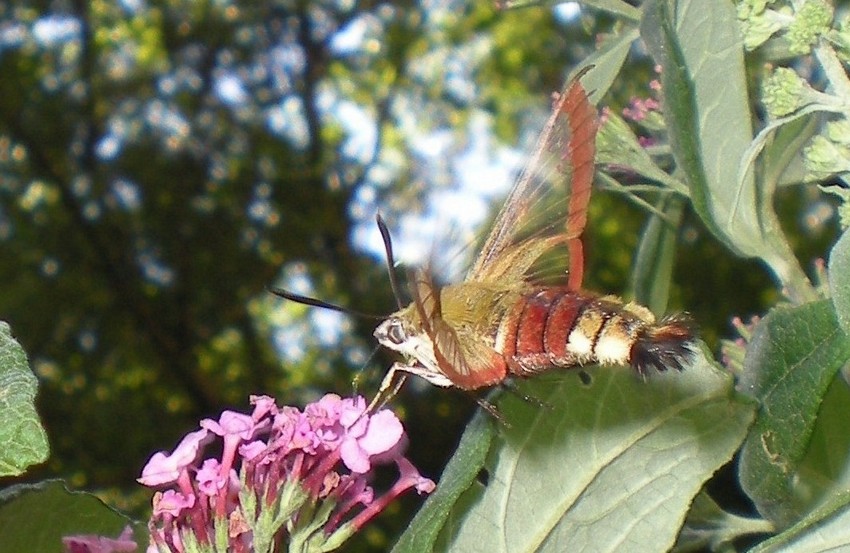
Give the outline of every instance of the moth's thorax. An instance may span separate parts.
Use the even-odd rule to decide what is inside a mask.
[[[528,291],[524,283],[508,287],[501,284],[470,282],[465,282],[445,287],[441,292],[442,314],[444,320],[454,327],[458,326],[468,328],[485,335],[494,335],[502,319],[511,307]]]

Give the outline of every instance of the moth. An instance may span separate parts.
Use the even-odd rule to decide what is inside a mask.
[[[553,109],[527,163],[508,196],[464,281],[438,288],[428,271],[421,268],[410,273],[411,303],[384,319],[373,333],[380,344],[403,355],[405,361],[393,363],[369,409],[392,398],[405,379],[396,375],[418,375],[436,386],[474,391],[508,382],[513,377],[529,377],[557,369],[570,369],[589,364],[628,365],[645,377],[651,370],[684,369],[693,353],[694,335],[689,320],[678,315],[658,321],[649,309],[635,303],[626,303],[614,296],[583,291],[584,256],[581,238],[585,227],[594,174],[595,140],[599,123],[597,113],[579,79],[582,72],[555,98]],[[343,311],[350,311],[326,302],[274,288],[274,294],[301,303]],[[387,229],[379,216],[378,221],[384,240],[394,290],[392,251]],[[499,419],[496,409],[479,398],[477,402]]]
[[[435,385],[473,391],[498,385],[511,377],[529,377],[556,369],[571,369],[588,364],[629,365],[642,376],[653,370],[683,369],[692,355],[694,338],[689,320],[680,316],[657,320],[648,308],[610,296],[603,296],[582,290],[584,259],[581,238],[585,227],[594,173],[595,139],[599,123],[596,110],[577,77],[554,100],[553,110],[523,171],[518,177],[464,281],[438,288],[428,271],[419,268],[410,275],[411,303],[389,316],[373,332],[380,344],[403,355],[404,361],[395,363],[386,375],[377,398],[388,395],[398,372],[416,375]],[[552,277],[551,265],[564,267]]]

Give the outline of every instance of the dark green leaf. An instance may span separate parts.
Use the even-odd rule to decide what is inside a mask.
[[[739,388],[759,400],[761,405],[755,425],[743,447],[739,468],[742,487],[755,503],[761,513],[781,526],[790,524],[810,507],[811,490],[798,471],[809,446],[810,440],[823,398],[838,369],[850,358],[850,340],[839,328],[831,302],[824,300],[798,307],[774,309],[757,327],[749,347]]]
[[[0,442],[3,446],[0,456],[0,475],[20,475],[30,465],[42,462],[47,458],[49,449],[45,432],[39,421],[34,405],[34,401],[37,389],[37,381],[30,369],[23,349],[11,335],[10,327],[4,322],[0,322]]]
[[[48,481],[35,486],[21,485],[4,491],[0,497],[0,553],[16,553],[28,551],[36,551],[41,553],[62,552],[61,538],[65,536],[94,534],[116,539],[126,525],[133,525],[131,520],[109,508],[93,495],[68,491],[61,481]],[[147,544],[147,535],[143,526],[135,532],[136,540],[139,545],[138,551],[143,551]]]

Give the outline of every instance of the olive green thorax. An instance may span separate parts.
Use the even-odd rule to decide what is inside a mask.
[[[441,317],[448,325],[466,335],[474,335],[486,340],[491,347],[499,326],[509,310],[518,302],[522,295],[530,290],[531,286],[527,285],[504,287],[489,283],[473,282],[465,282],[446,286],[440,290]],[[424,332],[421,324],[419,312],[413,303],[392,315],[406,321],[416,332]]]

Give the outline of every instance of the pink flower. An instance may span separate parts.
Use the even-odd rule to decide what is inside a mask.
[[[256,440],[239,446],[238,451],[239,454],[243,459],[251,461],[262,455],[266,454],[265,458],[259,461],[261,463],[267,463],[273,461],[273,456],[268,455],[269,449],[266,443],[260,440]]]
[[[302,450],[306,453],[312,455],[316,453],[316,448],[320,445],[321,441],[305,415],[301,415],[298,420],[293,423],[291,439],[289,440],[289,444],[286,449],[289,451],[296,450]]]
[[[155,492],[153,500],[153,511],[154,515],[163,514],[168,514],[175,517],[179,516],[184,509],[191,509],[195,504],[195,496],[183,494],[173,490],[168,490],[164,492]]]
[[[264,395],[252,395],[250,398],[250,403],[254,406],[254,410],[251,416],[254,421],[259,421],[266,417],[266,415],[270,413],[273,415],[277,413],[277,407],[274,398]]]
[[[132,552],[136,551],[138,546],[132,539],[132,530],[130,526],[126,526],[120,535],[115,539],[94,535],[88,535],[68,536],[62,538],[63,550],[67,553],[115,553]]]
[[[400,481],[403,485],[408,484],[415,489],[420,495],[424,493],[431,493],[436,487],[435,483],[431,480],[422,476],[410,461],[402,457],[397,460],[396,462],[400,472]]]
[[[147,486],[154,486],[176,482],[182,470],[196,460],[200,448],[208,443],[212,439],[207,430],[202,429],[191,433],[184,437],[170,456],[163,452],[158,452],[153,455],[143,469],[142,476],[136,481]]]
[[[196,480],[200,491],[208,496],[214,496],[219,493],[221,489],[225,487],[228,479],[220,475],[221,470],[219,461],[215,459],[206,459],[196,475]]]
[[[355,473],[365,473],[371,469],[370,457],[388,451],[398,443],[403,433],[403,428],[398,418],[391,411],[383,410],[368,418],[359,418],[352,421],[353,425],[348,430],[340,447],[341,457],[346,466]]]
[[[325,394],[318,402],[310,404],[305,408],[305,414],[313,429],[325,426],[333,426],[339,419],[340,413],[344,401],[337,394]]]
[[[222,413],[218,421],[210,419],[205,419],[201,421],[200,426],[215,434],[226,438],[230,436],[238,437],[241,440],[247,440],[251,439],[258,426],[252,417],[247,415],[227,410]]]
[[[355,531],[363,526],[386,507],[393,500],[406,490],[413,488],[420,493],[429,493],[435,489],[435,482],[421,476],[413,465],[405,458],[400,455],[398,448],[395,448],[395,460],[400,472],[400,477],[390,490],[378,498],[371,500],[367,506],[350,521],[350,525]]]

